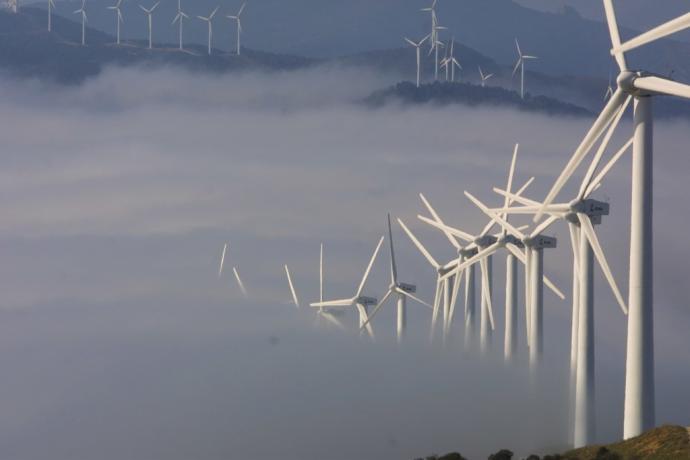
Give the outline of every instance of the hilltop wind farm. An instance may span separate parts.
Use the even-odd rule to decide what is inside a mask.
[[[1,458],[176,460],[233,458],[266,459],[642,459],[690,458],[690,397],[688,248],[679,236],[688,225],[685,178],[690,167],[690,9],[673,1],[604,0],[549,2],[534,0],[383,0],[375,2],[245,0],[0,0],[1,202],[0,248],[4,299],[0,307],[0,358],[7,378],[0,388]]]

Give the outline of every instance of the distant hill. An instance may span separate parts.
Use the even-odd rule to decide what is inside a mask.
[[[690,428],[668,425],[653,429],[635,438],[607,445],[595,445],[558,454],[546,455],[542,457],[531,455],[525,460],[690,460]],[[511,451],[504,449],[489,456],[488,460],[512,460],[514,455]],[[426,460],[467,460],[461,454],[454,452],[439,457],[435,456],[426,458]]]
[[[177,65],[192,70],[219,72],[248,69],[275,70],[295,69],[315,64],[316,60],[301,57],[275,54],[244,49],[241,56],[214,49],[212,55],[208,55],[206,47],[193,45],[180,52],[174,45],[158,45],[152,50],[147,49],[144,43],[127,43],[116,47],[114,37],[87,27],[87,46],[81,46],[81,27],[79,23],[56,16],[53,19],[54,32],[48,34],[45,23],[45,12],[36,8],[25,7],[16,15],[0,9],[0,69],[6,74],[14,76],[52,79],[61,83],[77,83],[100,73],[106,65]]]
[[[517,92],[497,87],[483,87],[474,84],[464,83],[439,82],[424,84],[417,88],[415,84],[408,82],[402,82],[389,88],[375,92],[362,102],[371,107],[380,107],[390,103],[439,105],[460,104],[470,106],[487,106],[508,107],[526,111],[575,116],[592,116],[591,112],[581,107],[544,96],[533,96],[528,93],[523,101]]]

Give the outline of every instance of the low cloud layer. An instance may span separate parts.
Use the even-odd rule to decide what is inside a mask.
[[[588,120],[561,119],[502,110],[453,107],[367,110],[353,102],[388,83],[387,77],[345,68],[316,68],[300,72],[210,77],[176,70],[111,70],[77,88],[53,87],[34,82],[3,81],[0,85],[3,148],[0,157],[0,267],[3,301],[0,358],[8,378],[0,390],[5,415],[0,416],[0,450],[9,458],[252,458],[402,459],[455,449],[476,457],[507,446],[521,453],[561,448],[567,441],[566,379],[569,339],[569,303],[546,295],[547,384],[535,390],[526,374],[524,340],[518,365],[506,368],[501,361],[503,257],[496,257],[495,352],[485,361],[462,351],[461,337],[445,351],[426,345],[429,315],[421,309],[410,311],[411,341],[401,350],[394,348],[392,308],[376,319],[377,343],[356,338],[353,314],[346,317],[349,333],[314,326],[314,317],[291,306],[282,266],[289,263],[303,303],[317,297],[318,244],[326,243],[326,296],[351,296],[376,240],[385,232],[385,212],[404,218],[439,260],[451,259],[452,251],[441,236],[415,222],[422,209],[417,193],[424,192],[452,224],[477,232],[487,220],[461,195],[467,189],[491,204],[500,202],[490,188],[504,183],[513,143],[521,142],[517,182],[537,177],[529,196],[541,199],[587,128]],[[690,403],[680,382],[688,381],[686,264],[689,251],[678,242],[686,225],[684,178],[690,164],[683,146],[689,144],[687,121],[658,124],[656,134],[656,312],[659,422],[689,423]],[[600,439],[615,439],[621,432],[625,321],[607,287],[597,273],[597,359]],[[597,195],[611,202],[612,214],[598,230],[618,280],[626,291],[630,158],[623,160]],[[402,278],[418,284],[421,297],[431,299],[433,273],[399,229],[394,229]],[[566,228],[553,227],[561,246],[546,255],[546,269],[564,290],[569,292],[570,261]],[[230,241],[230,263],[238,266],[252,297],[244,302],[229,277],[216,278],[218,255],[224,241]],[[387,254],[383,252],[367,289],[371,295],[381,296],[387,284]],[[631,130],[626,121],[614,143],[620,145]]]

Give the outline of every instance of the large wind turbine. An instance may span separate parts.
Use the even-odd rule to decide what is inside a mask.
[[[183,23],[184,19],[188,19],[189,17],[181,8],[181,0],[178,0],[178,5],[177,14],[171,24],[179,23],[178,27],[179,43],[179,50],[183,50]]]
[[[486,81],[493,77],[493,74],[484,74],[482,68],[479,66],[478,68],[480,76],[481,82],[481,86],[484,87],[485,87]]]
[[[211,55],[212,49],[212,31],[213,33],[212,25],[212,21],[219,8],[220,7],[216,7],[211,13],[208,17],[200,16],[196,17],[208,23],[208,55]]]
[[[381,300],[369,316],[362,328],[366,327],[371,321],[391,295],[397,295],[397,325],[396,330],[398,343],[401,343],[406,327],[406,302],[407,298],[417,302],[430,308],[434,308],[432,306],[412,294],[416,292],[416,286],[411,284],[404,283],[399,281],[395,256],[392,231],[390,219],[390,214],[388,214],[387,220],[389,240],[391,271],[391,283],[388,290]]]
[[[439,302],[444,301],[444,334],[447,329],[446,324],[450,309],[450,297],[451,289],[449,280],[442,280],[442,277],[453,269],[453,266],[442,265],[437,261],[405,224],[401,219],[397,219],[399,224],[418,250],[435,270],[437,274],[436,283],[435,297],[433,305],[432,318],[430,332],[430,336],[433,340],[433,335],[435,330],[435,326],[438,315]],[[471,299],[474,304],[474,291],[467,293],[472,295]],[[472,313],[475,311],[472,306]]]
[[[74,10],[74,14],[80,14],[81,16],[82,28],[82,34],[81,43],[83,47],[86,43],[85,39],[86,37],[86,24],[88,21],[87,16],[85,10],[86,0],[82,0],[82,4],[81,8],[75,11]]]
[[[148,25],[148,40],[149,44],[147,48],[152,49],[152,42],[153,44],[152,35],[152,16],[153,12],[158,6],[161,2],[156,2],[153,6],[148,9],[139,4],[139,6],[142,10],[147,15]]]
[[[359,314],[359,326],[361,329],[364,325],[370,337],[373,337],[373,330],[370,324],[365,325],[368,318],[368,307],[377,304],[377,299],[362,295],[366,283],[381,246],[385,238],[382,236],[377,245],[366,269],[363,277],[354,296],[350,298],[330,301],[325,301],[321,300],[310,304],[311,307],[317,308],[321,311],[325,309],[329,309],[356,308]]]
[[[613,155],[610,161],[595,175],[609,140],[615,130],[610,129],[587,172],[575,198],[566,203],[549,205],[546,209],[549,214],[567,222],[570,228],[574,265],[573,277],[574,299],[571,332],[571,387],[574,383],[574,447],[581,447],[594,442],[595,432],[594,412],[595,408],[595,375],[593,269],[593,257],[596,256],[598,262],[622,311],[627,315],[627,307],[613,275],[593,226],[601,223],[602,217],[609,214],[609,204],[589,198],[622,155],[630,149],[632,139]],[[514,197],[514,201],[521,203],[521,207],[503,209],[498,211],[514,214],[529,214],[537,212],[541,209],[541,203],[520,197]],[[617,114],[618,119],[623,115],[626,105]],[[507,197],[512,195],[501,190],[495,190]]]
[[[690,99],[690,86],[642,71],[633,71],[627,66],[626,53],[690,27],[690,13],[665,23],[625,42],[621,40],[612,0],[603,0],[612,43],[612,53],[619,67],[616,90],[552,187],[535,219],[540,218],[610,124],[627,99],[634,98],[635,104],[633,146],[631,233],[629,291],[628,306],[629,310],[627,342],[624,429],[624,439],[632,438],[653,427],[655,423],[653,315],[653,282],[652,195],[653,119],[652,104],[653,96],[668,95]]]
[[[405,37],[404,40],[411,45],[416,48],[416,64],[417,68],[416,73],[416,85],[418,89],[420,87],[421,77],[421,47],[424,42],[430,37],[427,35],[422,39],[419,42],[415,42]]]
[[[121,30],[121,25],[124,21],[121,11],[121,5],[123,0],[118,0],[116,4],[112,6],[108,6],[107,9],[114,10],[116,13],[116,43],[119,45],[121,41],[120,36],[121,38],[120,28]]]
[[[517,72],[519,68],[521,71],[521,75],[520,77],[521,81],[520,85],[521,85],[520,95],[523,100],[524,98],[524,90],[525,68],[525,61],[530,60],[537,59],[537,56],[527,55],[523,54],[517,39],[515,39],[516,46],[518,55],[518,58],[513,71],[513,77]]]
[[[237,33],[236,46],[237,51],[235,53],[239,56],[241,53],[241,34],[242,30],[241,19],[241,15],[243,11],[246,6],[246,2],[241,5],[241,6],[236,15],[228,15],[227,18],[231,19],[236,21],[236,29]]]
[[[55,8],[54,0],[48,0],[47,10],[48,14],[48,32],[52,32],[52,9]]]

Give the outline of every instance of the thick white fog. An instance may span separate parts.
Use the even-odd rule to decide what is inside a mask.
[[[481,360],[475,347],[464,351],[459,326],[447,348],[428,344],[429,311],[410,304],[409,339],[401,349],[395,345],[393,308],[385,308],[374,322],[375,342],[357,336],[355,315],[346,315],[347,332],[317,324],[308,307],[298,310],[291,303],[282,265],[288,263],[303,305],[318,295],[318,250],[324,241],[326,295],[340,298],[352,295],[377,239],[384,233],[386,211],[404,219],[440,261],[454,257],[447,240],[415,219],[424,210],[417,194],[423,191],[450,223],[474,233],[487,221],[462,195],[466,189],[494,206],[501,202],[490,187],[504,184],[514,142],[521,142],[516,182],[537,177],[526,196],[542,199],[591,120],[550,117],[507,110],[432,107],[367,109],[355,102],[391,82],[384,76],[346,68],[328,67],[288,73],[207,76],[174,69],[112,69],[76,88],[5,80],[0,82],[0,276],[0,362],[4,382],[0,387],[0,450],[5,458],[98,459],[405,459],[456,450],[473,459],[505,447],[522,454],[557,451],[567,444],[567,381],[570,320],[570,255],[567,228],[554,226],[560,248],[546,253],[546,271],[569,296],[565,303],[547,292],[544,376],[538,385],[529,384],[522,321],[518,364],[503,365],[503,255],[495,257],[494,351]],[[665,121],[656,127],[655,252],[657,422],[688,424],[690,365],[687,331],[690,326],[688,271],[690,249],[683,237],[690,223],[686,191],[690,121]],[[596,272],[597,426],[601,442],[618,438],[622,432],[625,320],[601,275]],[[630,157],[623,159],[596,195],[610,202],[612,215],[597,229],[620,285],[627,292]],[[393,231],[402,280],[418,284],[420,297],[431,301],[435,274],[397,226]],[[230,245],[228,264],[237,266],[251,296],[245,302],[228,273],[217,279],[220,250],[226,240]],[[382,251],[366,293],[380,298],[388,286],[388,252]],[[631,130],[628,116],[614,142],[617,150]],[[575,182],[561,195],[564,200],[579,184]]]

